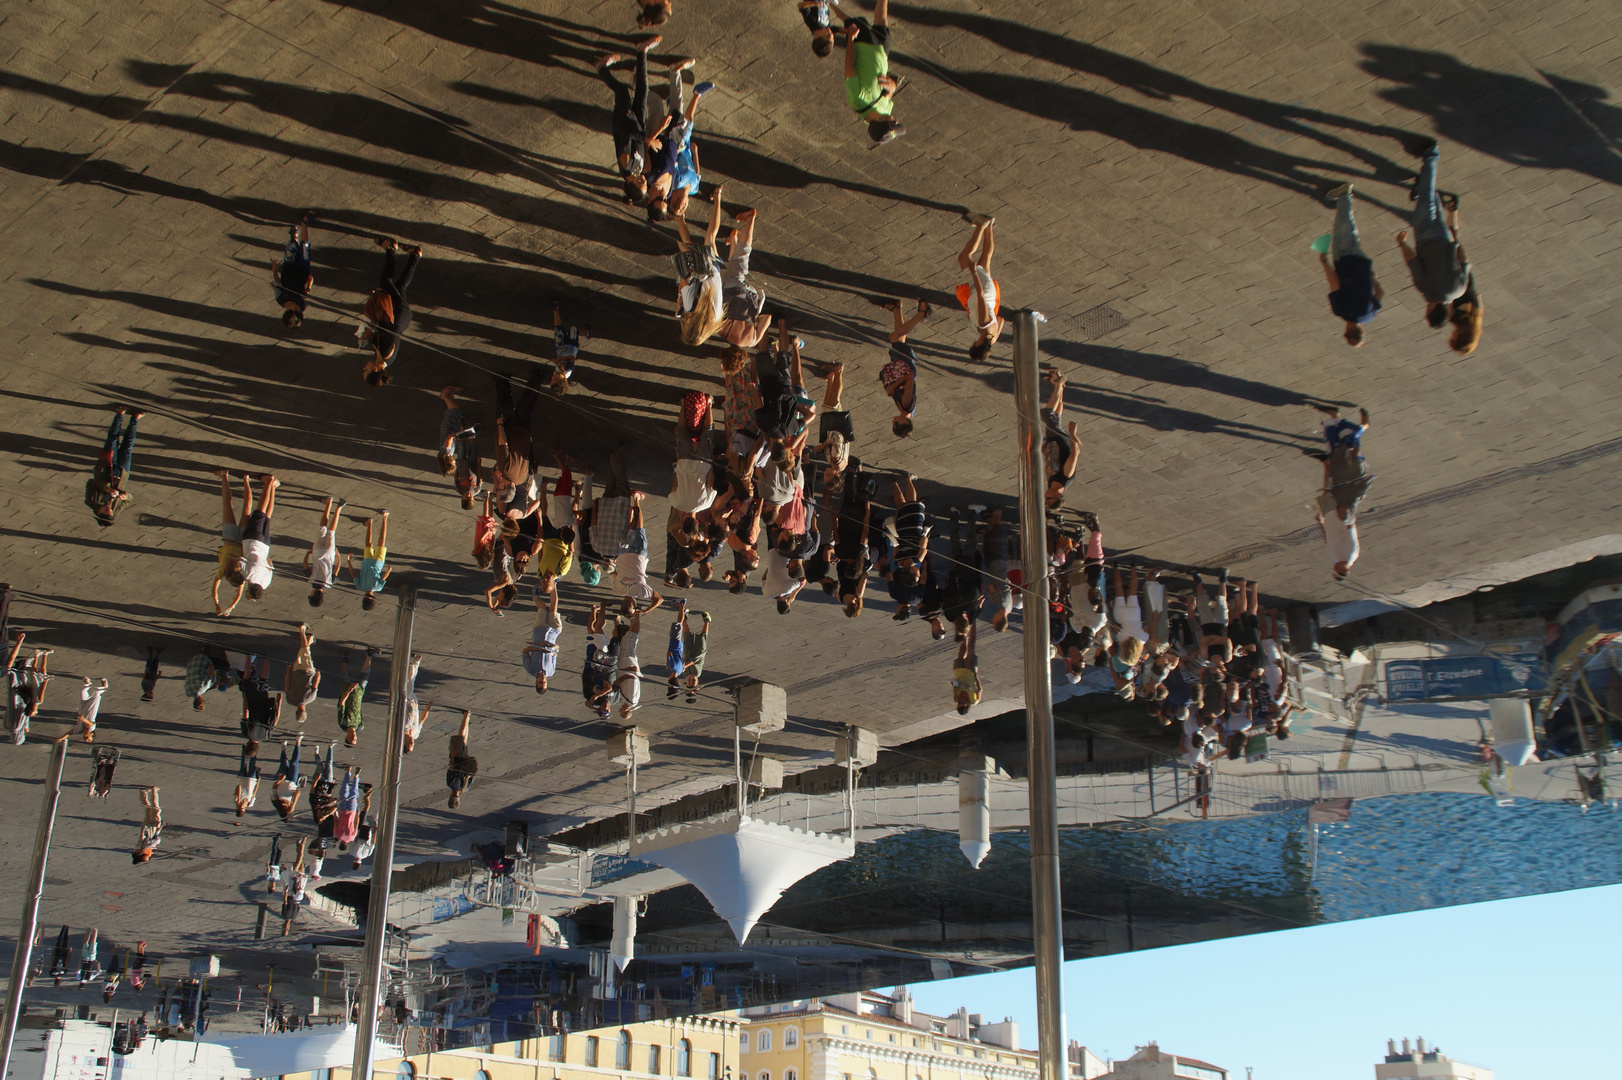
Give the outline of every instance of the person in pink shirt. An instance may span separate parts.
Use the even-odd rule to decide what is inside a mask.
[[[338,806],[334,829],[334,838],[346,849],[348,844],[356,839],[359,829],[361,798],[361,786],[359,780],[359,768],[351,765],[346,771],[340,783],[337,799]]]

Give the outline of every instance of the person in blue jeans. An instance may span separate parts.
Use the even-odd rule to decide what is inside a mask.
[[[129,500],[129,494],[122,489],[131,469],[133,448],[138,420],[146,413],[138,410],[129,414],[129,421],[125,425],[126,409],[121,406],[116,408],[101,452],[85,489],[85,503],[93,512],[100,527],[110,527]]]
[[[1446,211],[1436,185],[1439,156],[1439,147],[1433,142],[1422,155],[1422,167],[1412,192],[1416,204],[1413,220],[1414,245],[1409,247],[1409,230],[1400,231],[1396,238],[1417,289],[1426,301],[1426,322],[1435,330],[1447,324],[1449,312],[1447,304],[1465,294],[1471,278],[1471,267],[1458,240],[1457,201]]]
[[[1329,302],[1332,313],[1344,320],[1344,338],[1351,347],[1359,347],[1364,341],[1364,326],[1380,312],[1383,290],[1374,274],[1373,263],[1361,246],[1352,208],[1354,188],[1349,183],[1330,191],[1329,196],[1336,204],[1336,215],[1332,231],[1330,253],[1320,253],[1319,258],[1330,287]]]
[[[273,293],[275,301],[282,310],[281,321],[287,329],[297,328],[302,322],[313,283],[313,275],[308,225],[315,216],[314,211],[306,211],[297,224],[289,227],[289,237],[281,258],[271,262]]]

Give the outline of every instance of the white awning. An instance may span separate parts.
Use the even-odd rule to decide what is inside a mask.
[[[742,945],[760,918],[773,907],[786,889],[822,867],[853,856],[856,847],[852,838],[805,831],[732,813],[717,818],[679,825],[638,836],[632,846],[631,858],[663,866],[680,874],[703,893],[718,916],[729,924]]]

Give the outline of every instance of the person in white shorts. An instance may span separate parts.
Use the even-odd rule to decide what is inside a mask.
[[[1138,595],[1139,583],[1139,572],[1134,566],[1130,578],[1130,589],[1123,588],[1123,579],[1120,568],[1116,566],[1113,576],[1116,595],[1112,606],[1115,621],[1119,628],[1117,639],[1120,645],[1119,654],[1123,662],[1129,665],[1135,665],[1142,654],[1148,638],[1143,625],[1142,613]]]
[[[641,624],[641,613],[630,598],[625,599],[625,611],[616,634],[618,646],[618,656],[615,680],[611,687],[600,692],[597,697],[606,697],[608,693],[617,691],[620,698],[619,717],[627,720],[640,704],[641,684],[641,674],[637,654]]]
[[[422,661],[421,654],[413,654],[411,658],[405,700],[405,721],[403,731],[403,753],[410,753],[420,735],[427,709],[423,708],[419,710],[419,703],[415,693],[415,683]]]
[[[308,599],[312,607],[320,607],[324,598],[324,589],[333,584],[337,563],[336,540],[336,528],[346,501],[328,497],[322,517],[317,539],[312,544],[304,559],[304,567],[308,574],[312,590]]]
[[[284,682],[284,702],[294,705],[297,723],[302,724],[305,720],[308,706],[316,699],[321,675],[314,666],[311,649],[316,640],[310,634],[306,625],[301,623],[298,629],[300,645],[295,661],[287,670]]]
[[[969,213],[966,218],[974,226],[971,236],[958,257],[959,268],[969,272],[969,282],[957,287],[956,294],[977,336],[968,351],[971,360],[984,361],[1005,325],[1000,315],[1000,288],[990,274],[994,245],[995,217]]]

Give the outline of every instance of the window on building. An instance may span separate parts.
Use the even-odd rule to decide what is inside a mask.
[[[841,1035],[849,1036],[850,1032],[849,1025],[845,1024],[841,1024],[840,1031]]]
[[[870,1041],[873,1039],[873,1031],[870,1029],[865,1029],[865,1038]]]
[[[963,1056],[963,1046],[954,1046],[953,1048],[955,1053],[959,1056]]]
[[[628,1030],[622,1030],[618,1036],[616,1051],[615,1067],[619,1069],[629,1069],[631,1064],[632,1036]]]
[[[911,1039],[911,1044],[913,1048],[919,1048],[921,1044],[921,1039],[915,1037]]]
[[[746,1031],[741,1033],[739,1037],[740,1041],[739,1047],[742,1054],[750,1051],[750,1034]]]
[[[799,1030],[795,1027],[790,1027],[785,1030],[784,1035],[783,1044],[785,1048],[793,1048],[797,1046],[799,1041]]]
[[[893,1032],[889,1034],[888,1039],[891,1044],[897,1043],[897,1035]]]
[[[972,1053],[976,1059],[983,1059],[985,1055],[983,1051],[979,1049],[975,1049]]]
[[[760,1032],[757,1038],[757,1049],[762,1052],[770,1051],[772,1047],[771,1031],[768,1029]]]
[[[661,1068],[662,1047],[656,1044],[649,1044],[647,1058],[647,1072],[651,1075],[660,1075]]]
[[[869,1080],[877,1080],[877,1074],[875,1069],[869,1066],[867,1073]]]
[[[416,1072],[414,1065],[409,1060],[401,1060],[397,1068],[396,1076],[398,1080],[415,1080]]]
[[[771,1080],[771,1076],[769,1072],[764,1071],[759,1074],[759,1080]]]
[[[720,1080],[721,1070],[721,1054],[714,1052],[708,1054],[709,1061],[707,1075],[707,1080]]]
[[[792,1069],[788,1069],[784,1071],[783,1080],[797,1080],[796,1070]]]
[[[689,1078],[692,1074],[692,1045],[690,1040],[684,1038],[679,1040],[676,1047],[675,1075]]]
[[[475,1076],[475,1080],[491,1080],[490,1073],[484,1069],[476,1070]]]
[[[586,1039],[585,1064],[590,1067],[597,1067],[599,1054],[599,1038],[595,1036],[588,1036]]]
[[[548,1060],[552,1062],[565,1062],[565,1036],[561,1034],[554,1034],[548,1038]]]

